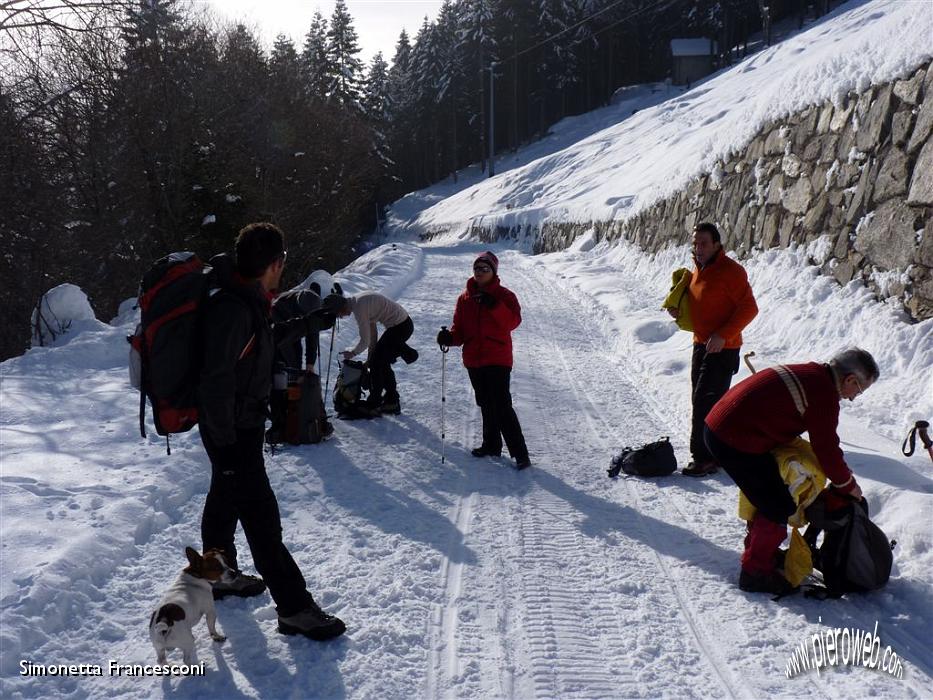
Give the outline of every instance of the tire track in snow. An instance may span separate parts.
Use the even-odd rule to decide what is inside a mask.
[[[575,401],[572,407],[580,413],[588,430],[602,446],[602,455],[609,455],[609,446],[603,437],[604,433],[612,434],[612,430],[601,429],[605,424],[602,407],[596,405],[590,397],[600,394],[601,387],[588,387],[590,391],[582,390],[579,378],[605,376],[599,372],[605,369],[600,361],[591,365],[594,357],[602,358],[601,348],[587,347],[594,344],[586,341],[597,332],[585,326],[576,308],[567,302],[562,309],[548,309],[546,314],[540,314],[541,306],[565,298],[554,286],[547,285],[539,275],[530,274],[523,265],[517,271],[526,292],[519,294],[522,298],[535,300],[536,304],[526,306],[526,325],[546,326],[548,318],[565,318],[570,328],[564,327],[561,331],[562,343],[574,344],[576,371],[572,368],[562,345],[555,340],[553,334],[543,335],[538,338],[546,347],[546,352],[536,352],[536,360],[545,365],[556,365],[554,374],[566,383]],[[681,584],[655,546],[655,536],[642,514],[646,509],[632,485],[626,480],[628,500],[637,507],[631,509],[639,515],[635,520],[652,555],[640,563],[659,571],[664,581],[670,583],[671,593],[664,602],[682,621],[683,629],[693,641],[702,659],[715,675],[721,688],[732,697],[754,696],[752,689],[733,674],[715,651],[713,641],[698,623],[698,615],[693,609]],[[633,406],[626,404],[626,421],[637,426],[635,433],[646,434],[646,430],[654,428],[653,422],[639,405]],[[638,390],[623,378],[614,378],[615,393],[632,397],[639,396]],[[550,430],[550,435],[560,434],[560,431]],[[653,589],[661,588],[654,582]],[[552,415],[548,412],[540,415]]]

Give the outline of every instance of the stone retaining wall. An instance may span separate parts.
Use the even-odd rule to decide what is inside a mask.
[[[933,68],[929,63],[903,79],[846,96],[841,104],[825,103],[765,127],[742,153],[733,155],[677,195],[661,201],[627,220],[578,223],[547,223],[538,231],[474,228],[474,235],[486,241],[534,234],[536,253],[564,249],[581,233],[593,227],[599,240],[625,238],[651,252],[673,244],[687,243],[694,223],[705,219],[718,224],[725,244],[742,258],[755,249],[805,244],[825,235],[831,244],[821,248],[814,262],[843,284],[860,277],[880,298],[899,297],[913,319],[933,318]]]

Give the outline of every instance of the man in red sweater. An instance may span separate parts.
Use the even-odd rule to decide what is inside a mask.
[[[463,346],[462,358],[469,375],[482,416],[482,444],[471,451],[474,457],[500,456],[504,440],[517,469],[521,470],[530,466],[530,458],[521,426],[512,404],[510,390],[510,376],[513,363],[511,332],[521,324],[521,307],[514,293],[502,285],[498,276],[498,258],[490,251],[486,251],[474,261],[472,277],[467,280],[466,289],[457,299],[451,329],[438,332],[437,341],[441,347]]]
[[[758,308],[744,268],[725,254],[718,229],[711,223],[698,223],[693,232],[693,255],[696,266],[687,292],[694,332],[691,373],[692,395],[692,418],[690,442],[692,461],[683,471],[683,475],[700,477],[717,472],[717,464],[706,448],[703,439],[703,422],[711,408],[729,389],[732,377],[739,368],[739,353],[742,342],[741,331],[757,316]],[[669,313],[676,318],[679,313],[677,309],[669,309]]]
[[[798,508],[779,472],[777,463],[770,451],[807,431],[814,451],[835,495],[859,500],[862,492],[844,458],[837,433],[841,399],[853,400],[877,380],[880,371],[872,355],[857,347],[838,353],[827,365],[815,362],[779,366],[762,370],[731,388],[712,409],[706,419],[704,438],[709,451],[756,508],[757,513],[749,528],[741,561],[740,588],[747,591],[784,593],[791,586],[776,569],[776,554],[786,536],[787,520]]]

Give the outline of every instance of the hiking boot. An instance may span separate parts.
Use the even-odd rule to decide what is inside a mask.
[[[397,415],[401,413],[400,406],[400,402],[397,400],[393,401],[385,401],[378,407],[378,411],[382,414],[388,414]]]
[[[306,608],[290,616],[278,615],[278,629],[280,633],[288,635],[300,634],[318,641],[324,641],[341,635],[347,630],[343,621],[336,617],[326,613],[312,600]]]
[[[496,451],[492,451],[484,446],[480,446],[471,450],[472,456],[477,457],[483,457],[487,456],[494,457],[501,457],[501,449]]]
[[[266,589],[266,585],[260,577],[246,574],[238,570],[231,573],[229,577],[213,582],[212,587],[213,596],[214,600],[220,600],[228,596],[245,597],[252,597],[262,594]]]
[[[740,574],[739,581],[739,588],[744,591],[749,592],[759,592],[780,595],[785,595],[797,589],[785,579],[784,576],[776,572],[765,574],[753,574],[743,569]]]
[[[412,364],[418,359],[419,355],[418,351],[411,347],[407,345],[405,345],[399,354],[406,364]]]
[[[701,477],[714,474],[718,471],[718,466],[715,461],[709,460],[708,461],[698,462],[691,462],[682,470],[682,474],[686,476],[697,477]]]
[[[515,464],[517,470],[522,470],[531,466],[530,458],[526,455],[522,457],[516,458],[516,466]]]
[[[324,440],[332,436],[334,432],[334,426],[330,421],[325,419],[322,423],[321,428],[321,439]]]

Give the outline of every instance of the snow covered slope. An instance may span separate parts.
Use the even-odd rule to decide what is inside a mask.
[[[848,3],[798,35],[762,51],[707,80],[682,95],[647,108],[564,149],[451,194],[449,184],[442,184],[399,200],[389,218],[394,225],[418,233],[441,229],[463,230],[473,222],[495,225],[539,224],[545,220],[581,222],[624,218],[679,190],[699,174],[711,171],[717,161],[744,147],[766,123],[827,100],[840,101],[847,92],[906,76],[933,54],[933,4],[925,0],[856,1]]]

